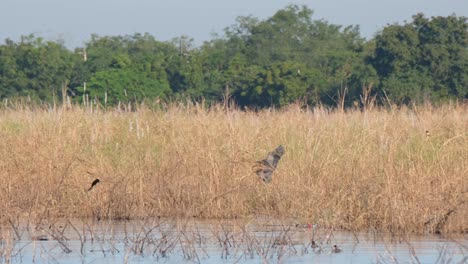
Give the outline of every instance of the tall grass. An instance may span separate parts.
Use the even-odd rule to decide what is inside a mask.
[[[106,111],[76,107],[69,109],[2,109],[0,114],[0,218],[4,221],[25,217],[38,220],[54,217],[87,217],[121,219],[167,216],[185,216],[207,218],[231,218],[262,214],[292,218],[302,222],[353,230],[368,229],[409,232],[467,232],[468,164],[468,109],[464,106],[449,105],[436,108],[429,106],[411,109],[334,112],[322,108],[302,109],[296,104],[282,110],[243,111],[215,106],[207,109],[202,106],[171,105],[162,110],[139,109],[133,112]],[[279,143],[287,148],[269,185],[259,181],[251,168]],[[102,182],[88,192],[91,182],[98,177]]]

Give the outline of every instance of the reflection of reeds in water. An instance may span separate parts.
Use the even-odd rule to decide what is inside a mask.
[[[395,232],[459,232],[467,229],[467,219],[463,213],[468,210],[466,180],[468,161],[468,111],[462,106],[427,107],[418,109],[406,109],[336,112],[321,108],[305,110],[293,105],[282,110],[243,111],[215,106],[209,109],[202,106],[170,105],[161,110],[138,109],[134,112],[103,111],[78,108],[52,111],[37,109],[0,110],[0,201],[1,221],[6,222],[9,218],[54,219],[61,217],[92,217],[96,219],[142,219],[160,216],[194,216],[200,218],[240,218],[254,214],[294,217],[309,222],[352,230],[381,230]],[[260,184],[252,168],[255,162],[279,144],[284,144],[286,151],[269,185]],[[98,177],[102,182],[87,193],[88,185]],[[430,129],[431,137],[426,136],[425,129]]]
[[[37,248],[41,248],[50,254],[50,258],[60,260],[59,256],[65,253],[78,259],[85,260],[89,257],[94,260],[99,254],[104,258],[109,257],[115,259],[122,256],[126,260],[133,256],[137,256],[156,261],[170,257],[180,256],[185,260],[196,263],[203,263],[205,259],[218,257],[229,262],[243,262],[243,260],[258,260],[262,262],[279,262],[286,261],[290,257],[316,256],[326,254],[341,253],[345,254],[351,251],[342,250],[341,246],[355,247],[360,243],[359,239],[347,240],[346,244],[335,244],[342,240],[335,238],[331,229],[316,229],[298,228],[289,221],[274,221],[274,223],[263,220],[247,219],[198,222],[188,218],[166,219],[149,219],[128,222],[115,221],[105,221],[91,222],[72,220],[64,220],[51,223],[43,223],[39,229],[48,235],[49,240],[42,242],[61,251],[54,251],[43,245],[39,246],[40,241],[33,241]],[[18,256],[24,257],[28,254],[36,254],[23,246],[19,246],[18,242],[32,237],[33,230],[27,231],[24,226],[19,226],[14,222],[10,228],[2,228],[2,235],[3,241],[0,248],[0,259],[9,261]],[[399,262],[400,256],[394,255],[387,246],[385,252],[376,252],[380,261],[385,262],[390,261]],[[440,251],[439,260],[443,263],[447,260],[461,259],[459,255],[455,257],[449,248],[445,246]],[[408,257],[414,262],[420,262],[415,249],[406,237],[400,237],[411,253]],[[22,234],[18,238],[14,233]]]

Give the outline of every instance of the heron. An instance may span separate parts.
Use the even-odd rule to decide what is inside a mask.
[[[257,168],[255,172],[262,181],[266,183],[270,183],[272,180],[272,175],[276,168],[277,168],[279,161],[284,154],[285,152],[285,148],[281,145],[280,145],[272,151],[268,153],[268,154],[264,160],[258,161],[257,162],[259,166]]]

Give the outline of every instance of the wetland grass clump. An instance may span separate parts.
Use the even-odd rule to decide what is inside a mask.
[[[395,232],[467,232],[468,190],[468,109],[464,106],[425,107],[420,109],[331,111],[319,108],[305,110],[295,105],[280,110],[244,111],[216,106],[207,109],[202,106],[172,105],[160,110],[140,109],[130,112],[75,107],[55,110],[22,108],[0,110],[0,211],[3,224],[24,217],[36,222],[51,218],[70,217],[93,217],[99,219],[128,219],[173,216],[185,216],[205,218],[234,218],[257,214],[294,218],[298,221],[353,230],[374,229]],[[259,181],[252,166],[277,145],[284,145],[285,151],[269,185]],[[100,182],[90,189],[91,182],[98,177]]]

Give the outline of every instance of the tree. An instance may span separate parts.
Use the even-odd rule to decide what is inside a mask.
[[[351,26],[344,28],[319,20],[312,20],[313,11],[304,6],[291,5],[278,11],[270,18],[263,21],[250,17],[244,17],[238,18],[238,24],[226,29],[227,45],[236,47],[237,54],[231,57],[231,61],[225,72],[225,76],[232,87],[237,99],[242,99],[242,103],[248,102],[252,104],[266,106],[270,104],[281,105],[294,99],[307,98],[309,103],[325,102],[335,104],[337,92],[344,87],[359,85],[359,89],[353,86],[353,91],[362,90],[358,81],[359,76],[354,69],[364,68],[365,62],[362,55],[364,41],[359,35],[359,28]],[[302,73],[301,78],[296,78],[303,87],[295,89],[290,75],[284,73],[290,72],[289,65],[299,65]],[[242,66],[240,70],[232,68],[232,63],[240,58],[244,61],[240,64],[249,66]],[[236,72],[243,73],[245,77],[238,77]],[[244,78],[251,75],[250,79]],[[276,76],[273,78],[264,76]],[[267,79],[269,81],[258,81]],[[258,91],[253,93],[247,91]],[[310,76],[305,80],[306,75]]]
[[[112,69],[100,71],[91,77],[89,84],[89,93],[91,98],[95,98],[102,103],[111,105],[115,105],[120,102],[140,102],[146,99],[159,98],[165,99],[171,92],[170,88],[160,82],[156,79],[148,77],[145,73],[129,68],[131,69]]]
[[[376,38],[376,45],[374,57],[371,62],[376,69],[381,79],[381,89],[387,93],[391,99],[399,103],[416,102],[424,100],[446,100],[450,98],[468,98],[468,27],[465,16],[458,18],[454,16],[426,18],[421,13],[413,16],[413,22],[402,25],[389,25]]]
[[[62,43],[54,42],[50,41],[44,42],[42,38],[37,38],[32,35],[21,37],[19,44],[7,39],[6,44],[0,47],[0,72],[2,73],[0,77],[0,94],[2,97],[19,96],[28,96],[42,100],[51,101],[61,93],[62,86],[66,85],[70,78],[74,63],[74,59],[72,53],[64,47]]]
[[[124,102],[129,101],[142,101],[143,99],[166,98],[172,94],[170,87],[170,77],[167,70],[170,59],[176,54],[176,49],[173,45],[157,41],[150,34],[135,34],[131,35],[114,37],[100,37],[96,35],[92,35],[91,41],[87,44],[85,49],[87,53],[88,60],[75,65],[75,69],[73,81],[71,85],[78,95],[83,95],[84,89],[82,86],[83,82],[87,82],[91,96],[97,98],[103,103],[107,93],[107,104],[115,104],[120,101]],[[82,52],[76,49],[75,53]]]

